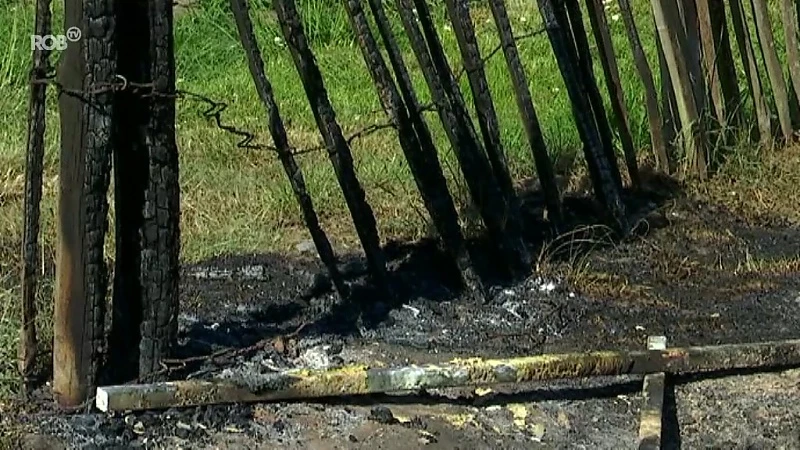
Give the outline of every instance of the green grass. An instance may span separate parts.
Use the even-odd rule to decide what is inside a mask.
[[[191,262],[219,254],[292,249],[296,243],[307,238],[294,198],[276,157],[268,152],[236,148],[237,138],[218,129],[201,114],[206,105],[188,98],[178,101],[178,141],[180,152],[182,203],[182,259]],[[0,12],[0,109],[4,114],[4,125],[0,131],[0,400],[13,380],[16,345],[18,283],[27,105],[27,76],[30,58],[29,35],[33,27],[33,3],[14,0]],[[178,88],[228,103],[223,119],[228,124],[256,134],[258,143],[269,143],[264,110],[256,95],[226,0],[203,0],[179,13],[175,24]],[[332,0],[297,0],[337,116],[347,134],[385,119],[341,4]],[[358,174],[375,210],[382,238],[415,239],[429,232],[417,191],[392,131],[383,131],[353,142],[353,151]],[[551,155],[568,163],[581,148],[568,98],[546,35],[541,34],[518,43],[543,131]],[[252,0],[251,8],[266,64],[293,147],[308,148],[321,143],[301,85],[267,0]],[[501,125],[503,141],[515,179],[534,177],[536,173],[518,114],[502,51],[487,62],[486,70]],[[357,250],[357,240],[327,157],[319,151],[299,158],[323,223],[337,247]],[[607,6],[635,142],[645,155],[649,140],[644,108],[644,96],[615,1]],[[52,89],[49,98],[45,185],[42,213],[44,258],[53,259],[58,153],[58,114]],[[450,184],[462,209],[469,203],[455,158],[435,113],[428,116]],[[515,33],[519,35],[541,29],[541,19],[534,1],[508,0]],[[656,78],[658,74],[649,1],[633,0],[642,40]],[[473,13],[484,55],[499,43],[487,8],[474,2]],[[389,10],[420,96],[425,103],[431,99],[416,62],[401,33],[395,10]],[[458,49],[441,4],[433,12],[452,65],[459,67]],[[461,85],[468,103],[472,100],[465,77]],[[56,32],[61,32],[61,10],[56,8]],[[604,92],[599,63],[595,62],[598,80]],[[783,35],[777,30],[776,38],[782,50]],[[108,245],[108,253],[113,259],[113,246]]]

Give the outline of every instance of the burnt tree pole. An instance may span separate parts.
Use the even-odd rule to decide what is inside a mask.
[[[629,123],[629,115],[624,98],[624,92],[621,82],[612,40],[607,21],[604,8],[600,0],[588,0],[586,3],[596,44],[602,53],[599,58],[602,66],[619,137],[621,142],[628,172],[631,179],[632,186],[637,189],[642,185],[639,175],[637,158]]]
[[[116,97],[117,117],[114,130],[115,199],[117,218],[116,228],[117,234],[112,327],[110,342],[111,375],[125,379],[149,376],[160,371],[160,360],[169,356],[170,348],[175,344],[177,331],[180,234],[179,230],[180,200],[178,176],[178,155],[175,134],[175,75],[172,4],[170,0],[152,0],[148,2],[132,2],[119,0],[117,4],[118,31],[116,37],[119,51],[118,68],[120,76],[140,87],[123,90]],[[132,348],[131,341],[139,345]]]
[[[523,67],[504,0],[490,0],[490,6],[499,36],[504,55],[511,79],[518,108],[532,153],[536,169],[547,207],[548,217],[557,228],[561,226],[563,221],[563,207],[553,168],[533,102],[528,83],[528,79]]]
[[[39,243],[40,215],[40,206],[42,194],[43,163],[45,148],[44,139],[46,124],[45,112],[46,104],[46,84],[37,81],[46,78],[48,70],[50,51],[43,48],[33,50],[33,68],[31,76],[25,175],[24,220],[22,256],[23,263],[22,280],[22,321],[19,352],[18,356],[19,370],[23,378],[23,384],[26,389],[35,361],[37,350],[36,310],[37,272],[37,263],[40,254]],[[36,5],[35,33],[39,36],[50,35],[51,25],[50,0],[37,0]]]
[[[447,61],[425,2],[412,3],[412,0],[395,0],[402,23],[430,91],[441,122],[458,161],[472,199],[479,208],[483,222],[501,254],[511,274],[529,273],[531,261],[521,235],[509,232],[506,222],[510,219],[505,213],[509,208],[494,176],[487,156],[478,138],[452,71]],[[412,12],[417,5],[419,20]],[[521,230],[521,225],[510,230]]]
[[[335,112],[328,97],[323,78],[307,40],[300,16],[294,0],[273,0],[273,7],[276,12],[284,38],[287,43],[298,74],[299,74],[319,131],[325,143],[329,158],[332,164],[366,256],[371,276],[377,287],[391,297],[392,293],[384,254],[381,248],[376,219],[356,174],[350,147],[337,121]]]
[[[268,118],[268,125],[277,153],[299,205],[307,228],[317,249],[320,259],[326,267],[340,299],[344,301],[348,298],[348,288],[337,265],[337,260],[331,243],[321,225],[310,195],[307,190],[304,176],[295,159],[289,144],[287,133],[271,85],[264,68],[264,63],[253,28],[247,0],[230,0],[240,38],[245,51],[250,72],[259,95],[267,110]]]
[[[426,208],[447,250],[459,270],[462,284],[474,295],[483,296],[483,290],[469,260],[455,205],[448,189],[435,148],[431,142],[419,139],[405,104],[378,47],[377,41],[372,33],[360,0],[345,0],[344,3],[348,13],[366,64],[377,90],[384,109],[397,130],[400,144]]]
[[[102,353],[107,279],[103,250],[108,208],[106,197],[110,177],[113,91],[96,87],[114,81],[116,58],[116,46],[113,39],[115,23],[111,2],[104,0],[66,0],[64,19],[65,30],[75,27],[83,32],[80,40],[69,44],[62,55],[58,71],[61,136],[61,159],[57,231],[58,235],[54,320],[53,381],[54,396],[59,405],[66,408],[77,407],[83,403],[95,387]]]
[[[556,4],[553,0],[537,0],[538,6],[543,18],[548,37],[555,54],[559,68],[566,85],[571,104],[573,114],[583,146],[584,153],[595,194],[603,205],[616,231],[626,236],[630,230],[625,206],[621,197],[618,167],[610,161],[598,128],[585,84],[584,72],[579,68],[579,64],[576,45],[570,35],[565,12],[556,8],[565,6]]]

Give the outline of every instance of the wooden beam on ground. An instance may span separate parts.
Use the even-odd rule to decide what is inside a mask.
[[[647,374],[660,372],[679,374],[724,371],[739,369],[794,367],[800,365],[800,340],[663,349],[659,351],[600,351],[580,353],[550,354],[504,359],[471,358],[421,366],[415,365],[391,368],[371,368],[365,365],[322,370],[297,369],[265,374],[248,374],[247,379],[234,378],[211,380],[186,380],[148,384],[108,386],[97,388],[96,405],[103,412],[196,406],[200,405],[318,398],[453,387],[458,387],[630,374]]]
[[[641,413],[638,450],[657,450],[661,448],[661,442],[664,392],[666,374],[663,372],[659,372],[644,376],[643,390],[644,402]],[[662,336],[650,336],[648,339],[648,350],[656,352],[666,350],[666,338]]]

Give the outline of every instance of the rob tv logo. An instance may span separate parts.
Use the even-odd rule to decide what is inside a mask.
[[[66,49],[69,43],[78,41],[81,37],[81,32],[79,28],[75,27],[71,27],[67,31],[65,35],[31,35],[31,50],[48,50],[46,51],[57,50],[62,51]]]

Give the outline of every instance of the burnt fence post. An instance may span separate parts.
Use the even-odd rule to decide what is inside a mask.
[[[389,280],[385,257],[382,250],[375,217],[355,172],[350,146],[343,134],[328,96],[321,73],[307,40],[294,0],[273,0],[273,7],[277,14],[283,36],[288,45],[296,69],[299,74],[319,131],[325,143],[328,154],[352,217],[368,262],[369,270],[376,285],[389,296],[393,295]]]

